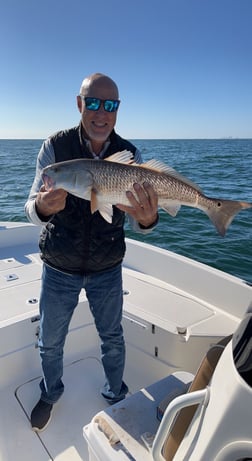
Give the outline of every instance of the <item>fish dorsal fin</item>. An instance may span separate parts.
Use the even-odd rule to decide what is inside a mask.
[[[131,151],[125,150],[116,153],[104,159],[104,160],[118,163],[122,163],[152,170],[160,173],[164,173],[168,174],[176,179],[180,180],[202,193],[202,191],[199,186],[189,179],[185,177],[171,167],[159,160],[155,159],[148,160],[146,163],[138,164],[134,161],[134,157]]]
[[[169,173],[171,169],[172,168],[168,166],[161,161],[160,160],[153,159],[149,160],[145,163],[139,165],[144,168],[151,169],[158,172],[164,172]]]
[[[134,157],[132,152],[127,150],[126,150],[115,153],[103,160],[119,163],[130,164],[134,163]]]
[[[202,191],[199,186],[189,179],[185,177],[171,167],[163,163],[162,161],[158,160],[152,159],[143,164],[139,164],[140,167],[153,170],[154,171],[161,173],[165,173],[177,179],[182,181],[200,192],[202,192]]]

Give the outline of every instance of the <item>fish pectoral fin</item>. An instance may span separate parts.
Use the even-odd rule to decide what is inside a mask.
[[[133,152],[126,150],[115,153],[103,160],[113,162],[119,163],[130,164],[133,164],[134,162]]]
[[[97,194],[95,190],[93,189],[92,188],[90,196],[90,200],[91,204],[90,205],[91,209],[91,213],[94,214],[98,209],[98,205]]]
[[[92,189],[91,194],[91,212],[93,215],[96,211],[100,211],[99,212],[104,219],[109,223],[111,224],[112,222],[113,212],[113,208],[111,204],[101,203],[99,203],[99,199],[97,193],[94,189]]]
[[[166,205],[161,207],[163,210],[173,217],[175,217],[180,209],[181,207],[181,205],[179,204],[174,205],[176,204],[172,205],[167,205],[166,207]]]
[[[113,208],[111,204],[103,204],[102,207],[99,207],[99,212],[104,219],[109,223],[111,224],[112,223],[113,213]]]

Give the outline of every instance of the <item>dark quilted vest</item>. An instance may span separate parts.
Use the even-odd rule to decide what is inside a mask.
[[[89,274],[110,268],[121,262],[125,254],[124,227],[124,213],[113,206],[113,219],[112,224],[107,223],[98,212],[91,214],[90,207],[90,202],[68,194],[65,209],[53,216],[41,232],[40,243],[41,257],[48,264],[60,270],[70,273]],[[79,126],[68,130],[59,132],[51,137],[55,153],[56,162],[80,158],[93,157],[82,141]],[[113,131],[110,137],[111,142],[106,152],[105,157],[122,150],[127,149],[135,153],[136,147],[122,138]]]

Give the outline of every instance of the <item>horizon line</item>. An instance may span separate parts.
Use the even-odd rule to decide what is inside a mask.
[[[228,137],[222,136],[224,137],[185,137],[177,138],[173,137],[169,138],[158,137],[142,138],[131,138],[127,137],[128,140],[180,140],[251,140],[252,138],[252,137],[240,137],[226,136]],[[15,138],[0,138],[0,141],[14,141],[14,140],[19,141],[28,140],[26,141],[32,140],[37,141],[46,140],[48,137],[25,138],[20,138],[19,137]]]

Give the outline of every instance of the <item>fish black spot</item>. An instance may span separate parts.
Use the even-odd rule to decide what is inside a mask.
[[[222,203],[220,202],[218,202],[217,205],[219,207],[221,207]]]

